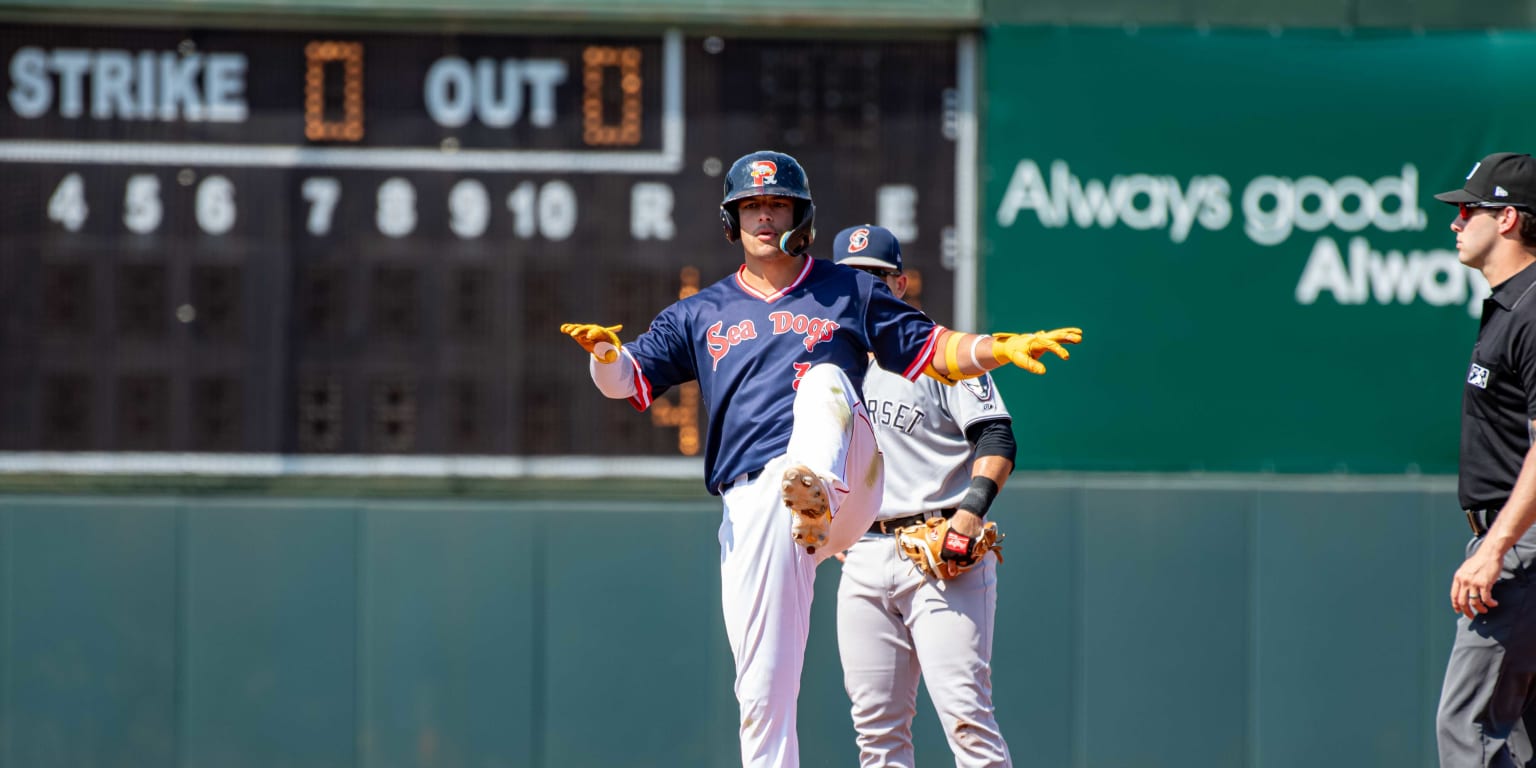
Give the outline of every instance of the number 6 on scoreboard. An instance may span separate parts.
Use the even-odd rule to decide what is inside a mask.
[[[235,188],[228,178],[221,175],[211,175],[202,180],[197,189],[195,207],[196,220],[203,231],[212,235],[222,235],[229,233],[237,218],[237,208],[235,200]]]

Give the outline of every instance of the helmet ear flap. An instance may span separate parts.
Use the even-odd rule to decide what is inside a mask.
[[[739,229],[739,218],[735,202],[728,202],[720,206],[720,217],[725,236],[728,242],[738,242],[740,238]]]
[[[814,240],[815,235],[814,224],[815,209],[812,201],[806,200],[804,204],[804,210],[795,227],[781,236],[779,246],[782,251],[789,255],[797,257],[805,254]]]

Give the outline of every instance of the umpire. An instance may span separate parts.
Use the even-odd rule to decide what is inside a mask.
[[[1462,189],[1434,196],[1459,208],[1452,225],[1460,262],[1483,273],[1493,292],[1484,302],[1481,323],[1464,385],[1458,498],[1473,532],[1465,561],[1455,572],[1450,591],[1451,605],[1460,615],[1437,714],[1438,747],[1441,767],[1525,766],[1533,760],[1532,740],[1524,719],[1536,696],[1536,589],[1532,585],[1536,548],[1536,451],[1531,451],[1536,430],[1536,267],[1536,160],[1527,154],[1495,153],[1475,164]]]

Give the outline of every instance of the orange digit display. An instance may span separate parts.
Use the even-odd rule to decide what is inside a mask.
[[[640,72],[641,50],[635,47],[589,46],[584,50],[583,98],[584,140],[590,146],[626,146],[638,144],[641,138],[641,126],[643,79]],[[608,70],[616,70],[619,77],[620,108],[617,123],[607,123],[604,106],[604,87]]]
[[[700,448],[698,415],[700,394],[697,382],[689,382],[678,388],[678,402],[674,405],[663,399],[654,400],[650,409],[653,425],[665,427],[676,427],[678,431],[678,449],[681,454],[689,456],[697,455]],[[681,272],[682,287],[679,292],[679,299],[684,299],[699,292],[699,270],[693,267],[685,267]]]
[[[360,42],[314,41],[306,44],[305,121],[305,136],[311,140],[333,140],[355,142],[363,138],[363,74],[362,67],[363,47]],[[343,66],[342,120],[327,120],[325,116],[325,64],[340,61]]]

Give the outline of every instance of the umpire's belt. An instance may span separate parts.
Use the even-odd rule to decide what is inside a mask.
[[[1475,537],[1483,537],[1494,523],[1499,511],[1498,509],[1485,509],[1483,510],[1464,510],[1470,527]]]
[[[868,530],[871,534],[892,535],[902,528],[922,523],[930,517],[941,516],[947,519],[952,517],[957,510],[953,507],[930,512],[918,513],[902,517],[875,521]]]

